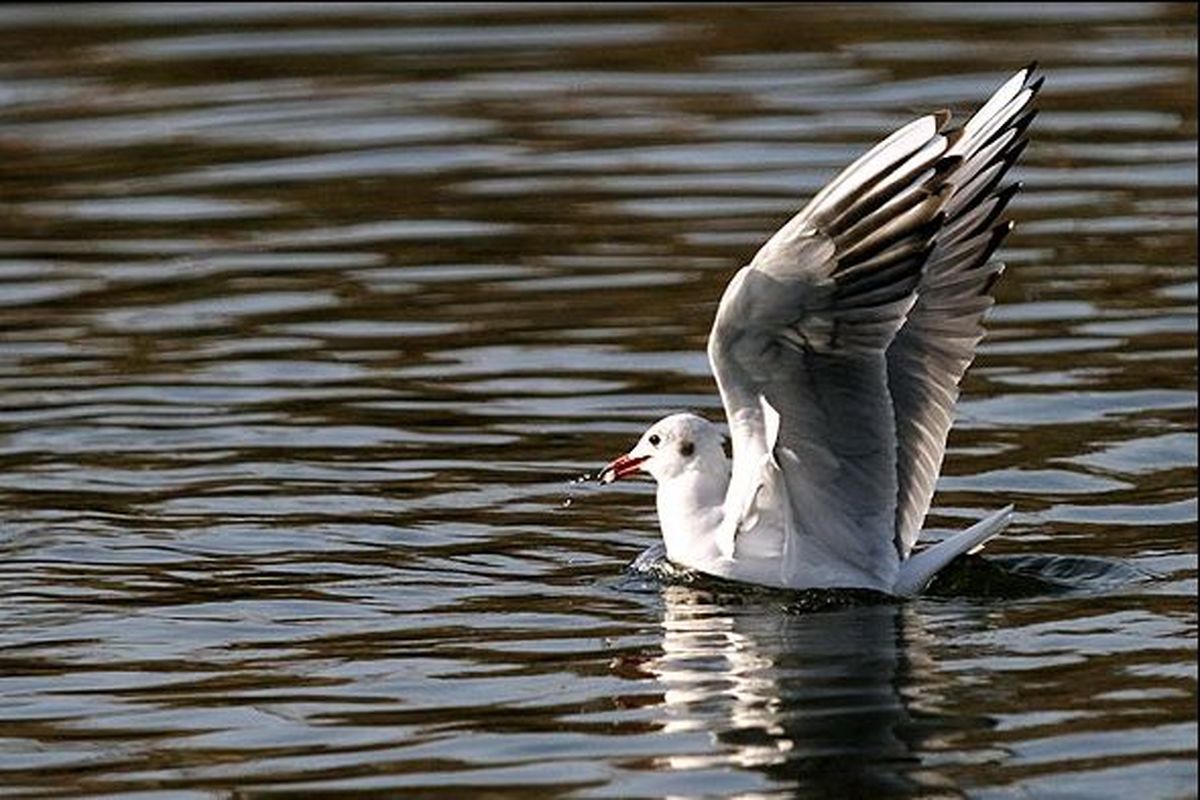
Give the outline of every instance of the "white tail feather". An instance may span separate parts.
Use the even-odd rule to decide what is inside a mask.
[[[893,590],[894,595],[905,597],[915,596],[925,589],[934,576],[957,556],[969,552],[977,552],[988,541],[1005,529],[1011,520],[1014,506],[1009,505],[968,528],[933,546],[913,555],[903,562]]]

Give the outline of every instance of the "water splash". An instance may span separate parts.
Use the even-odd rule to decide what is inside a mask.
[[[578,476],[570,480],[567,485],[567,492],[565,497],[560,504],[560,508],[565,509],[571,507],[574,501],[574,496],[573,492],[576,487],[597,480],[598,476],[591,473],[583,473]]]
[[[1013,599],[1059,595],[1069,593],[1098,593],[1120,588],[1130,583],[1150,579],[1149,574],[1133,565],[1117,559],[1096,557],[1035,555],[1009,556],[964,555],[957,558],[938,574],[923,595],[928,597],[988,599],[992,598]],[[783,600],[790,609],[810,611],[865,603],[896,602],[895,598],[870,590],[848,589],[801,590],[779,589],[731,581],[676,565],[667,559],[665,547],[660,541],[646,549],[626,569],[619,587],[633,591],[656,591],[667,585],[686,585],[720,593],[726,602],[732,597],[750,598],[767,596]]]

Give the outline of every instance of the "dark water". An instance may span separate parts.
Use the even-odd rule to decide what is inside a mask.
[[[237,5],[3,6],[0,22],[0,795],[30,797],[784,797],[1171,798],[1196,796],[1196,654],[1196,9],[1186,3],[1117,5],[980,4],[826,7]],[[675,409],[720,414],[702,348],[717,298],[732,272],[834,171],[895,126],[936,107],[968,112],[1012,71],[1036,57],[1048,75],[1005,258],[1010,265],[980,358],[970,374],[930,525],[934,537],[1012,501],[1020,512],[1011,533],[916,602],[804,606],[781,596],[625,573],[625,566],[658,537],[649,483],[600,488],[570,481],[624,450],[647,423]]]

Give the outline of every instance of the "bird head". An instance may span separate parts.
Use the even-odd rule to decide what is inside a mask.
[[[633,449],[608,464],[599,475],[601,483],[609,483],[643,473],[662,483],[716,459],[716,463],[724,464],[723,438],[719,428],[707,420],[692,413],[679,413],[667,417],[655,423],[642,435]]]

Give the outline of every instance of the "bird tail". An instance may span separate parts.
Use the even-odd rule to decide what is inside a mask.
[[[1009,505],[968,528],[933,546],[916,553],[903,562],[892,593],[897,596],[910,597],[919,594],[929,583],[936,574],[959,555],[981,549],[985,543],[1005,529],[1011,520],[1014,506]]]

